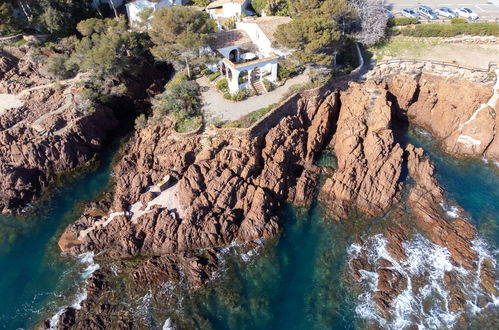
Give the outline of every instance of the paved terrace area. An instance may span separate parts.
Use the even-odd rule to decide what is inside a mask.
[[[279,103],[293,85],[307,83],[309,79],[308,75],[302,74],[287,80],[285,84],[266,94],[250,97],[243,101],[235,102],[224,99],[223,95],[211,85],[207,78],[203,76],[197,80],[198,84],[201,86],[203,107],[202,108],[205,114],[206,120],[209,122],[217,118],[224,121],[231,121],[239,119],[242,116],[275,103]]]

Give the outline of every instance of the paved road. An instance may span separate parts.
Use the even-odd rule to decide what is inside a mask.
[[[469,8],[478,14],[482,19],[490,19],[499,18],[499,0],[385,0],[385,4],[393,13],[397,14],[402,8],[411,8],[415,9],[421,5],[426,5],[434,9],[440,7],[448,7],[452,9],[455,9],[459,7],[464,7]]]

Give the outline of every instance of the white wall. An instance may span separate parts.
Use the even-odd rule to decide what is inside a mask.
[[[242,10],[241,5],[237,3],[233,2],[230,2],[223,4],[223,17],[229,18],[235,16],[241,16]]]
[[[142,0],[138,1],[132,2],[126,5],[127,13],[130,23],[136,22],[140,22],[139,13],[148,8],[153,8],[154,11],[166,6],[172,6],[172,2],[175,0],[164,0],[156,4],[153,3],[147,0]],[[186,0],[177,0],[178,5],[182,5],[182,1],[186,3]]]
[[[229,58],[230,52],[235,49],[239,49],[240,48],[239,44],[238,46],[232,46],[224,48],[218,49],[216,50],[219,52],[226,58]]]
[[[257,24],[248,22],[238,22],[236,25],[237,29],[241,29],[245,31],[248,35],[254,44],[258,46],[261,52],[260,56],[266,57],[270,56],[273,51],[272,44],[270,40],[266,36],[258,26]]]

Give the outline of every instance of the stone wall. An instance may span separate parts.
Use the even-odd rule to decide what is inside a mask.
[[[367,79],[378,79],[393,75],[404,74],[413,74],[415,75],[423,72],[431,74],[440,75],[446,77],[463,79],[480,84],[494,84],[496,77],[493,70],[498,66],[493,63],[490,64],[488,69],[484,69],[467,67],[451,63],[426,60],[390,60],[378,62],[376,65],[367,75]]]

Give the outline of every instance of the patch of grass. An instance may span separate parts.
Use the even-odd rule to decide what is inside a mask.
[[[176,122],[175,126],[175,130],[180,133],[184,133],[192,131],[196,129],[202,124],[203,120],[202,116],[197,116],[193,117],[189,117],[184,119],[184,120]]]
[[[21,38],[20,40],[10,43],[8,43],[1,46],[3,47],[19,47],[27,44],[27,41]]]
[[[430,43],[424,42],[419,42],[412,40],[401,40],[394,39],[377,44],[369,49],[369,52],[374,53],[377,60],[382,60],[387,57],[396,58],[404,56],[412,58],[420,56],[425,51],[429,48],[434,47],[440,43],[435,41]]]
[[[249,113],[241,117],[240,119],[225,123],[222,127],[225,128],[248,128],[263,117],[268,113],[276,108],[278,104],[271,104],[271,105]]]

